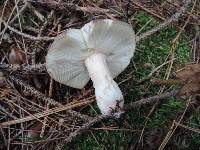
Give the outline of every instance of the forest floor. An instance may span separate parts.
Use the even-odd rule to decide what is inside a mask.
[[[63,0],[2,0],[0,4],[0,75],[0,149],[63,149],[98,150],[102,149],[121,150],[127,149],[131,150],[160,149],[185,149],[199,149],[200,145],[200,51],[200,1],[176,0],[172,2],[168,0],[143,0],[139,1],[129,0],[75,0],[71,1]],[[130,107],[121,118],[117,120],[109,117],[102,117],[95,101],[93,85],[91,81],[81,90],[74,89],[61,84],[51,79],[45,68],[45,57],[53,38],[65,30],[71,28],[79,28],[92,20],[105,18],[115,19],[130,23],[137,36],[136,51],[128,67],[115,79],[123,93],[126,107]],[[179,20],[174,20],[167,26],[159,28],[162,23],[166,24],[175,13]],[[157,29],[157,32],[148,32]]]

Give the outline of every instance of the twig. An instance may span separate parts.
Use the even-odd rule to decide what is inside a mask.
[[[19,0],[15,3],[15,5],[10,14],[7,20],[7,22],[3,21],[3,19],[0,20],[0,24],[3,23],[4,23],[4,25],[5,25],[5,26],[1,33],[0,34],[1,36],[0,41],[0,45],[2,43],[3,37],[4,34],[8,27],[9,26],[6,26],[5,24],[10,24],[9,23],[9,22],[17,6],[19,2]],[[7,0],[6,3],[8,2]],[[4,9],[3,10],[4,12]],[[3,14],[2,13],[2,15],[3,15]]]
[[[86,6],[88,7],[83,7],[73,4],[66,3],[64,2],[60,3],[55,1],[49,2],[44,2],[37,0],[39,1],[34,1],[28,0],[28,2],[35,3],[39,3],[48,7],[52,9],[67,10],[73,9],[77,11],[80,11],[92,13],[106,13],[110,12],[109,9],[106,9],[98,7],[94,7]]]
[[[186,129],[194,132],[198,134],[200,134],[200,130],[195,128],[190,127],[183,124],[179,123],[175,121],[174,123],[176,123],[174,124],[178,126]]]
[[[109,116],[100,115],[96,117],[84,124],[78,129],[73,132],[71,132],[67,138],[61,143],[56,147],[56,150],[60,150],[59,149],[61,150],[63,145],[71,142],[72,140],[73,139],[82,133],[82,131],[84,131],[88,129],[93,125],[103,120],[110,118],[110,116]]]
[[[48,119],[46,116],[43,121],[43,123],[40,135],[41,139],[44,135],[44,132],[46,128],[46,125],[48,121]],[[48,96],[51,97],[52,97],[53,91],[53,87],[54,81],[51,77],[50,80],[49,89]],[[49,102],[48,102],[44,105],[46,105],[46,108],[44,109],[48,110],[49,108]]]
[[[192,99],[192,96],[190,96],[187,103],[186,107],[183,113],[177,123],[177,124],[175,124],[175,120],[173,123],[170,129],[162,142],[158,149],[159,150],[163,150],[170,139],[176,130],[178,126],[179,123],[180,124],[183,119],[185,114],[188,109],[188,105],[189,106]]]
[[[191,15],[189,15],[187,18],[187,19],[184,24],[179,31],[175,38],[173,39],[172,44],[170,49],[170,53],[169,53],[167,58],[166,59],[166,60],[169,59],[171,60],[175,58],[175,51],[177,47],[178,42],[178,38],[179,39],[182,32],[184,30],[190,19]],[[173,60],[168,66],[166,70],[165,77],[163,77],[167,80],[169,79],[172,69],[174,62]],[[189,14],[192,14],[193,11],[196,3],[196,0],[195,1],[192,8],[190,12],[192,12]],[[160,90],[161,94],[163,92],[166,86],[162,86]]]
[[[134,108],[137,108],[142,105],[153,103],[156,101],[171,97],[175,96],[178,92],[178,90],[174,90],[176,91],[167,92],[160,95],[152,96],[154,97],[145,98],[135,102],[133,102],[129,104],[124,106],[125,111],[130,111]],[[96,117],[84,124],[78,129],[73,132],[71,132],[69,136],[58,146],[57,145],[57,150],[61,149],[63,144],[66,144],[72,141],[72,139],[76,137],[76,136],[81,134],[82,132],[83,131],[84,131],[93,125],[103,120],[110,118],[112,116],[106,116],[100,115]]]
[[[25,3],[18,13],[18,15],[15,15],[11,21],[9,23],[10,26],[17,18],[19,14],[20,15],[22,13],[28,8],[29,4],[30,3],[26,2]]]
[[[192,0],[184,0],[183,4],[184,4],[177,13],[176,13],[169,18],[169,19],[162,23],[157,27],[152,29],[152,30],[146,32],[141,35],[136,37],[136,42],[138,42],[142,39],[147,37],[155,33],[156,32],[157,32],[164,28],[173,22],[177,21],[179,18],[181,16],[186,12],[187,8],[191,1]]]
[[[52,99],[47,97],[43,94],[38,91],[33,87],[32,87],[29,85],[25,83],[21,80],[16,78],[13,76],[9,76],[10,79],[14,81],[18,84],[20,85],[30,92],[30,93],[38,98],[48,102],[52,105],[55,105],[60,106],[61,104],[60,103],[55,101],[55,100]]]
[[[8,0],[7,0],[4,2],[4,6],[2,10],[1,8],[0,21],[0,30],[1,32],[2,25],[3,17],[6,7],[6,6],[8,2]],[[7,19],[10,19],[11,15],[10,17]]]
[[[49,41],[54,40],[55,37],[44,37],[46,36],[42,37],[37,37],[24,33],[23,33],[20,31],[16,29],[15,29],[9,25],[4,21],[3,20],[4,25],[10,30],[15,33],[20,35],[26,38],[33,40],[38,40]]]
[[[126,111],[130,110],[134,108],[136,108],[142,105],[147,104],[153,103],[157,101],[157,100],[161,100],[167,98],[175,96],[177,93],[178,95],[179,90],[173,90],[175,91],[167,92],[166,92],[162,94],[147,98],[145,98],[135,102],[132,102],[124,107],[124,108]]]
[[[172,79],[164,80],[153,78],[149,81],[151,81],[151,83],[161,85],[178,85],[182,84],[181,80],[177,79]]]
[[[10,76],[11,80],[15,81],[18,84],[23,87],[32,94],[38,98],[43,100],[47,102],[49,102],[49,104],[56,106],[63,106],[63,105],[53,99],[47,97],[42,93],[41,93],[38,91],[33,87],[32,87],[29,85],[25,83],[21,80],[18,79],[13,76]],[[78,112],[71,110],[66,111],[72,116],[75,116],[80,118],[86,121],[87,121],[93,117],[90,117],[87,115],[82,114]]]
[[[177,41],[180,35],[184,29],[187,24],[189,20],[190,16],[189,16],[186,21],[186,22],[183,27],[182,27],[174,40],[173,39],[172,45],[170,50],[170,54],[169,52],[168,57],[163,64],[166,63],[167,60],[171,60],[167,68],[165,75],[165,80],[168,80],[171,72],[175,57],[175,50],[177,45]],[[154,33],[157,32],[156,29],[160,29],[159,30],[163,28],[168,25],[168,24],[173,21],[172,20],[176,18],[177,20],[186,10],[186,8],[189,4],[189,0],[187,5],[187,0],[185,3],[184,1],[184,6],[180,8],[183,8],[181,9],[176,13],[167,21],[162,24],[160,24],[164,26],[158,26],[157,28],[153,29],[148,32],[145,33],[152,33],[150,32],[153,31],[152,34]],[[145,124],[142,130],[139,141],[140,142],[146,125],[149,120],[150,116],[154,111],[156,107],[159,103],[157,100],[156,102],[153,107],[152,107],[145,120]],[[164,90],[166,85],[164,85],[164,87],[163,85],[159,91],[159,93],[162,93]],[[163,27],[161,28],[159,27]],[[150,34],[148,34],[150,35],[152,35]],[[172,21],[169,21],[170,20]]]
[[[79,11],[80,11],[80,10],[84,12],[95,13],[106,13],[111,12],[107,9],[105,9],[97,7],[84,7],[76,6],[76,10]]]
[[[157,18],[158,18],[163,21],[166,19],[160,16],[161,15],[156,14],[148,9],[144,7],[143,6],[143,5],[139,3],[134,0],[132,0],[132,3],[141,9],[145,11],[151,15],[156,17]]]
[[[162,64],[159,66],[153,69],[150,74],[145,77],[139,81],[137,82],[140,83],[141,83],[151,78],[154,73],[156,72],[165,65],[169,63],[170,63],[176,59],[172,59],[172,60],[167,61]]]
[[[177,123],[176,125],[174,121],[170,129],[162,142],[158,149],[159,150],[163,150],[169,141],[172,136],[176,130],[178,126]],[[179,125],[180,124],[185,114],[192,99],[192,96],[190,96],[188,100],[188,102],[185,109],[183,113],[178,121]],[[180,31],[179,32],[173,41],[173,45],[174,43],[176,47],[177,41],[182,32],[182,30]],[[184,29],[188,23],[190,19],[190,17],[191,15],[189,15],[183,27],[181,28]],[[191,12],[192,15],[192,13],[196,4],[197,0],[195,0],[192,7]]]
[[[5,71],[11,72],[24,74],[28,74],[33,73],[33,74],[44,73],[46,72],[45,64],[41,64],[29,65],[24,64],[20,65],[16,64],[0,64],[0,70]]]
[[[13,120],[0,123],[0,127],[14,124],[21,123],[29,121],[36,119],[42,118],[56,113],[67,110],[71,109],[85,105],[86,105],[93,102],[93,100],[82,100],[81,102],[75,103],[72,102],[72,104],[68,103],[70,104],[63,105],[50,109],[48,109],[44,111],[34,114],[32,114],[28,116],[22,118],[16,119]]]

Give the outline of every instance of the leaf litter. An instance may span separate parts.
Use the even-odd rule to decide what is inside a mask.
[[[191,64],[187,65],[183,68],[182,69],[177,71],[176,73],[176,77],[180,80],[181,80],[182,85],[183,84],[180,90],[179,95],[182,96],[188,96],[198,94],[200,93],[200,64]]]
[[[123,20],[127,20],[129,14],[133,15],[138,12],[138,7],[145,11],[145,10],[151,15],[161,19],[166,19],[173,14],[180,3],[176,3],[173,5],[167,2],[167,4],[165,8],[160,5],[157,7],[151,7],[151,3],[144,1],[136,2],[140,4],[144,3],[144,5],[134,5],[126,2],[110,1],[105,1],[99,0],[97,3],[89,1],[74,1],[70,2],[52,0],[32,1],[28,0],[32,7],[28,7],[29,15],[33,15],[29,23],[26,22],[27,16],[27,12],[20,14],[21,21],[23,29],[22,32],[40,36],[48,34],[56,36],[60,32],[60,28],[65,29],[71,27],[79,27],[85,23],[92,19],[107,18],[115,18]],[[69,88],[64,89],[59,83],[55,83],[52,88],[49,83],[50,79],[47,75],[34,75],[30,74],[30,76],[14,75],[13,70],[9,72],[20,79],[16,81],[20,84],[17,84],[9,78],[7,73],[4,77],[4,72],[0,72],[1,101],[1,117],[3,122],[19,118],[27,117],[25,116],[48,110],[48,101],[40,101],[42,100],[54,100],[62,99],[54,105],[50,105],[50,108],[54,108],[56,104],[60,105],[68,103],[79,103],[79,101],[93,98],[93,89],[90,88],[90,84],[84,89],[77,92],[76,90]],[[46,130],[42,132],[44,119],[31,121],[10,126],[9,133],[7,132],[7,128],[2,128],[0,138],[3,139],[2,149],[7,145],[14,147],[18,144],[25,145],[33,144],[34,148],[44,149],[46,145],[50,145],[53,143],[54,146],[70,135],[75,131],[79,130],[82,124],[89,123],[88,118],[91,120],[92,117],[83,114],[89,113],[83,109],[88,106],[81,105],[73,111],[65,111],[48,116],[46,123]],[[0,48],[8,48],[4,50],[5,54],[1,55],[1,61],[10,65],[19,64],[25,64],[27,58],[30,65],[32,61],[38,63],[42,63],[48,43],[37,42],[28,40],[25,40],[25,44],[30,47],[27,51],[31,53],[25,53],[23,48],[21,49],[18,47],[24,47],[20,41],[22,38],[11,31],[4,33],[4,35],[9,34],[11,39],[17,39],[18,41],[10,47],[6,46],[9,43],[7,38],[3,37],[6,44],[3,43]],[[183,84],[180,91],[180,95],[187,95],[196,94],[198,100],[199,86],[199,65],[193,64],[187,66],[183,69],[177,71],[177,78],[180,79]],[[155,129],[150,132],[147,131],[146,139],[146,144],[153,149],[158,146],[163,135],[163,131]],[[3,20],[7,21],[16,3],[8,1],[3,16]],[[43,133],[48,139],[44,143],[38,139],[35,140],[40,144],[34,144],[34,141],[30,139],[29,144],[26,140],[26,137],[39,137]],[[37,79],[40,78],[41,83],[46,82],[43,88],[38,88],[33,81],[32,77]],[[31,46],[36,49],[35,60],[34,59]],[[55,92],[51,99],[48,93],[53,89]],[[16,20],[12,27],[19,28],[19,24]],[[128,16],[122,16],[127,10]],[[4,5],[1,5],[0,12],[2,12]],[[19,2],[20,9],[23,2]],[[6,25],[1,24],[1,29]],[[13,16],[11,14],[11,18],[16,14],[16,10]],[[200,38],[196,38],[197,43]],[[60,6],[59,2],[64,3]],[[130,12],[127,8],[131,7]],[[144,6],[148,6],[146,10]],[[63,90],[65,92],[58,93]],[[34,118],[34,114],[30,116]],[[90,13],[91,10],[94,13]],[[45,81],[41,80],[45,78]],[[63,101],[64,98],[67,101]],[[199,51],[196,45],[197,50]]]

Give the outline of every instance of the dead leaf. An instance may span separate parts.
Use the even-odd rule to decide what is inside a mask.
[[[21,64],[26,62],[26,55],[17,47],[13,45],[11,48],[11,51],[9,55],[9,60],[11,64]]]
[[[30,128],[28,132],[27,137],[31,138],[38,137],[40,136],[38,135],[40,135],[43,124],[39,122],[36,123],[36,124],[31,127]]]
[[[183,84],[183,85],[179,93],[180,96],[187,96],[196,94],[200,92],[200,64],[190,64],[188,65],[179,71],[177,72],[176,77],[180,79]]]

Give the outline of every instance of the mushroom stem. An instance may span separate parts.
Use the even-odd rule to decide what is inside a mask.
[[[122,93],[116,82],[113,79],[110,71],[106,62],[106,57],[104,54],[100,53],[90,55],[85,61],[85,64],[88,70],[89,74],[90,77],[93,82],[93,85],[95,89],[95,92],[97,103],[98,106],[101,111],[102,114],[107,115],[114,112],[121,112],[121,109],[122,111],[124,101]],[[118,115],[121,113],[117,114]]]

